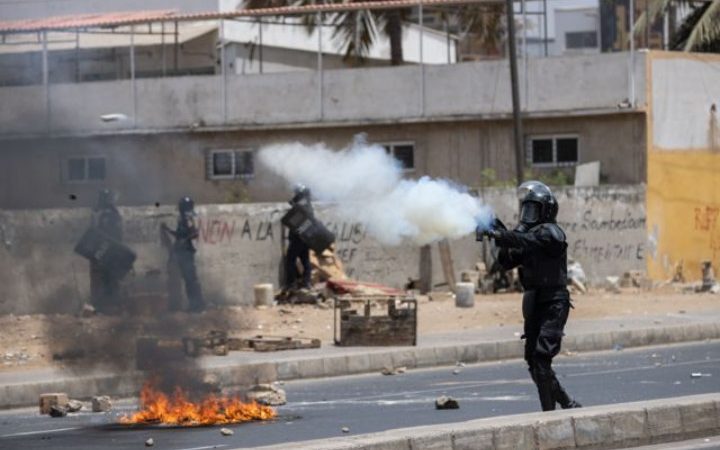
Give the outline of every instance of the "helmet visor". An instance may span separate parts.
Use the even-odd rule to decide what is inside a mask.
[[[520,217],[520,222],[527,224],[532,224],[536,223],[540,221],[541,205],[536,202],[528,201],[530,202],[524,202],[521,204]]]

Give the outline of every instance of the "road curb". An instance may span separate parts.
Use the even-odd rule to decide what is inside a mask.
[[[421,449],[486,450],[608,449],[676,441],[717,434],[720,427],[720,394],[705,394],[691,396],[630,403],[597,406],[580,409],[487,418],[465,422],[390,430],[384,432],[312,441],[291,443],[294,450],[417,450]],[[274,450],[287,449],[290,442],[279,445],[256,447],[257,450]]]
[[[406,347],[386,349],[372,349],[347,355],[319,356],[297,356],[281,358],[277,361],[211,368],[203,370],[203,374],[213,374],[223,386],[239,386],[256,383],[325,377],[330,377],[379,372],[386,367],[405,367],[409,369],[453,365],[457,362],[472,363],[521,358],[523,354],[523,342],[518,338],[509,340],[470,342],[465,344],[428,347]],[[0,409],[33,405],[37,403],[40,394],[47,392],[65,392],[73,398],[87,398],[94,395],[110,395],[116,397],[136,396],[146,375],[137,371],[122,375],[84,376],[75,376],[59,379],[16,383],[0,386]],[[696,324],[602,332],[572,334],[564,338],[562,349],[573,352],[585,352],[714,339],[720,339],[720,324],[710,323]]]

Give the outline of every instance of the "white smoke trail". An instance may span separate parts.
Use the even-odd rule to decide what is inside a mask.
[[[301,183],[309,187],[314,199],[338,203],[337,214],[345,220],[361,222],[366,226],[368,233],[383,244],[394,245],[407,241],[422,245],[446,238],[455,239],[473,232],[478,225],[488,227],[493,217],[491,209],[469,194],[462,188],[447,181],[424,177],[417,180],[404,179],[402,169],[398,161],[380,146],[368,144],[360,137],[349,147],[336,152],[321,144],[309,146],[296,143],[274,145],[261,149],[258,155],[259,162],[292,185]]]

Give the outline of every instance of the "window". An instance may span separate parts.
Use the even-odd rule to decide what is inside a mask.
[[[597,39],[597,31],[581,31],[579,32],[565,32],[565,45],[567,49],[598,48]]]
[[[67,158],[65,165],[65,180],[69,182],[88,182],[105,180],[106,176],[106,163],[104,157],[90,157],[79,156]]]
[[[224,179],[247,178],[252,177],[254,173],[254,153],[250,150],[212,150],[208,152],[207,163],[207,174],[209,179]]]
[[[527,160],[534,166],[550,166],[575,165],[579,160],[578,136],[542,136],[530,137],[528,141],[528,151]]]
[[[414,162],[414,153],[415,145],[411,142],[399,142],[395,143],[384,143],[378,144],[385,149],[387,153],[393,155],[398,160],[405,171],[411,171],[415,169]]]

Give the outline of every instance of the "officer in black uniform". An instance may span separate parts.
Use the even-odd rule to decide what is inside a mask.
[[[312,270],[309,258],[309,248],[307,244],[303,242],[298,233],[291,229],[289,232],[289,243],[285,260],[285,288],[293,288],[299,278],[297,267],[297,260],[299,259],[303,269],[301,287],[305,288],[309,288],[311,284],[311,272]],[[311,192],[306,186],[299,184],[294,187],[294,197],[288,202],[294,207],[300,207],[305,209],[311,217],[314,214],[311,199]]]
[[[548,187],[537,181],[528,181],[519,187],[520,205],[519,225],[513,231],[507,230],[497,218],[490,230],[479,230],[479,234],[489,236],[500,249],[498,260],[506,271],[519,266],[519,277],[524,290],[522,310],[524,319],[525,357],[531,377],[537,387],[542,410],[554,410],[557,403],[564,409],[582,406],[566,393],[557,379],[551,366],[552,360],[560,351],[563,332],[571,306],[569,293],[567,289],[567,246],[565,233],[555,222],[558,211],[558,202]]]
[[[111,267],[101,265],[92,259],[90,265],[90,280],[91,302],[96,311],[103,313],[112,312],[119,307],[117,298],[120,280]],[[104,189],[99,192],[97,202],[93,209],[91,220],[91,226],[110,238],[118,242],[122,242],[122,218],[116,206],[113,192],[108,189]]]
[[[199,234],[195,221],[194,202],[190,197],[184,197],[179,200],[178,207],[179,215],[176,230],[172,231],[163,223],[163,229],[175,238],[173,249],[173,256],[178,265],[185,285],[185,289],[189,304],[189,310],[192,312],[199,312],[204,310],[205,306],[197,273],[195,262],[195,254],[196,250],[192,241],[198,238]],[[179,309],[177,305],[171,304],[171,309]]]

